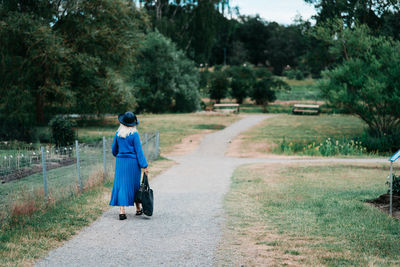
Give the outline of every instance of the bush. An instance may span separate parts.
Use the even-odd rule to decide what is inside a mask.
[[[53,140],[57,147],[58,146],[65,146],[73,144],[73,143],[76,138],[74,128],[76,125],[76,123],[72,121],[68,118],[64,116],[60,115],[59,115],[55,117],[49,122],[49,126],[51,127]]]
[[[304,80],[305,76],[303,72],[301,70],[295,69],[284,70],[284,74],[288,79],[293,80]]]
[[[400,130],[393,131],[393,133],[389,134],[378,134],[368,129],[368,130],[364,132],[360,139],[363,143],[367,149],[368,151],[377,153],[382,152],[393,152],[397,151],[400,147]]]
[[[392,191],[393,195],[400,196],[400,176],[396,176],[393,172],[393,178]],[[390,180],[386,182],[386,183],[389,187],[387,193],[390,194]],[[390,175],[389,178],[390,179]]]
[[[254,84],[256,80],[255,75],[251,67],[237,66],[233,67],[229,70],[229,75],[232,77],[231,86],[232,91],[231,92],[232,97],[236,99],[237,103],[242,104],[244,99],[251,94]]]

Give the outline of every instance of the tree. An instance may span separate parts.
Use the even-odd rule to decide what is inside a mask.
[[[242,104],[244,99],[251,94],[255,81],[256,81],[255,76],[251,67],[243,66],[233,66],[229,71],[231,78],[232,78],[231,83],[231,93],[232,97],[236,99],[237,103]]]
[[[137,111],[145,111],[157,113],[161,113],[169,111],[186,112],[197,110],[199,107],[200,97],[198,89],[199,85],[199,74],[192,61],[188,60],[182,51],[178,50],[173,42],[158,32],[152,32],[147,35],[142,47],[140,50],[139,63],[133,71],[132,76],[132,83],[135,89],[134,93],[137,98]]]
[[[172,1],[162,0],[144,0],[144,6],[150,16],[154,31],[156,29],[161,33],[175,42],[178,48],[184,51],[189,58],[200,64],[209,62],[212,50],[216,43],[218,23],[224,15],[225,10],[230,10],[229,0],[190,0],[182,1],[176,0]]]
[[[94,114],[117,112],[133,108],[135,101],[128,84],[126,82],[129,77],[130,69],[135,63],[138,49],[143,41],[146,28],[146,21],[144,15],[136,9],[134,2],[125,0],[104,0],[82,1],[75,0],[69,1],[62,7],[65,12],[58,19],[54,27],[55,31],[61,35],[65,44],[72,52],[68,60],[71,67],[70,85],[75,98],[73,112],[87,114],[96,113]]]
[[[287,84],[281,80],[273,77],[271,72],[264,68],[256,70],[256,75],[258,79],[255,84],[253,88],[252,97],[251,95],[252,100],[256,102],[257,105],[261,105],[263,108],[263,112],[266,112],[268,103],[276,100],[276,96],[275,94],[276,90],[283,89],[289,89]]]
[[[349,112],[358,116],[365,121],[369,128],[369,132],[372,136],[381,137],[394,134],[398,132],[400,128],[400,109],[398,104],[400,100],[400,42],[391,39],[386,37],[376,37],[371,35],[369,30],[365,25],[355,27],[353,30],[347,28],[336,33],[336,39],[332,39],[332,43],[331,52],[338,57],[343,57],[342,63],[335,68],[323,72],[323,79],[319,85],[324,95],[331,104],[337,107],[343,107]]]
[[[340,19],[345,27],[353,28],[357,24],[366,24],[374,34],[380,34],[383,28],[386,33],[392,32],[396,36],[398,31],[396,27],[398,24],[398,19],[392,20],[391,17],[399,17],[400,13],[400,1],[396,0],[384,0],[386,1],[378,0],[305,0],[306,2],[314,4],[318,12],[318,13],[315,17],[318,25],[323,24],[331,20]]]
[[[53,21],[52,17],[55,13],[55,7],[45,1],[4,1],[0,7],[0,93],[1,97],[0,104],[1,114],[7,114],[6,118],[0,119],[13,121],[14,116],[21,125],[33,125],[35,121],[42,124],[45,119],[45,109],[58,104],[69,103],[68,76],[71,70],[65,60],[70,51],[63,47],[62,39],[51,29],[50,25]]]
[[[229,85],[229,81],[227,75],[222,69],[220,70],[217,68],[216,70],[215,68],[211,78],[210,85],[210,98],[216,100],[216,103],[220,103],[221,99],[225,98],[227,96]]]

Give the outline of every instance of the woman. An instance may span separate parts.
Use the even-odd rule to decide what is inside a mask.
[[[140,186],[141,172],[142,168],[147,175],[148,173],[148,165],[143,153],[139,136],[136,127],[139,123],[135,114],[131,112],[127,112],[124,114],[120,114],[118,118],[120,126],[114,137],[112,147],[112,153],[116,158],[115,175],[111,198],[110,205],[113,206],[120,206],[119,220],[123,220],[127,218],[125,212],[125,206],[134,206],[136,203],[136,215],[142,215],[143,211],[141,207],[140,203],[134,202],[136,192],[137,192]]]

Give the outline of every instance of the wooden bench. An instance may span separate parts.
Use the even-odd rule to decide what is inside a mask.
[[[240,105],[238,104],[215,104],[214,103],[213,108],[214,111],[229,112],[239,113],[240,109]]]
[[[292,109],[292,113],[295,114],[301,114],[318,115],[320,112],[320,106],[318,105],[313,105],[299,104],[295,104]]]

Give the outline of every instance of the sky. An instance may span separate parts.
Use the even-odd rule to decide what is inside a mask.
[[[275,21],[281,24],[291,24],[296,16],[296,15],[300,14],[304,20],[310,19],[316,12],[313,6],[304,2],[304,0],[230,0],[230,6],[239,6],[240,14],[245,15],[254,15],[258,14],[267,21]]]

